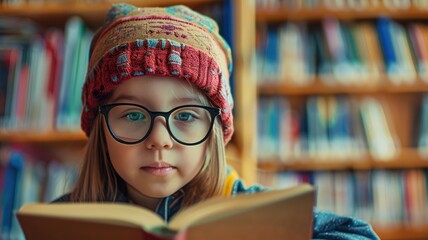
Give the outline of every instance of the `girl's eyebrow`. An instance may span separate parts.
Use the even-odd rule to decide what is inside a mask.
[[[171,104],[175,104],[178,103],[182,104],[189,103],[193,103],[202,104],[201,100],[199,98],[195,97],[173,97],[170,101]],[[140,102],[143,100],[134,95],[130,95],[125,93],[126,94],[121,94],[111,99],[111,102],[125,101]]]
[[[197,103],[202,104],[202,103],[199,98],[191,97],[184,97],[178,98],[179,97],[171,99],[171,103],[178,103],[176,102],[183,103],[192,103],[190,102]]]
[[[139,101],[140,99],[133,95],[121,94],[111,99],[112,102],[116,102],[120,100],[136,101]]]

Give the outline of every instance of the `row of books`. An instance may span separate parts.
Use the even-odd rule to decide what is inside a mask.
[[[408,9],[413,6],[419,8],[424,9],[428,9],[428,2],[424,0],[356,0],[256,0],[256,4],[259,9],[276,9],[280,8],[286,11],[292,11],[306,9],[316,10],[322,7],[334,10],[339,9],[354,10],[361,11],[367,9],[373,8],[384,7],[388,9],[397,10],[403,10]]]
[[[89,47],[93,32],[86,28],[82,20],[77,17],[73,17],[66,24],[64,32],[58,29],[41,29],[31,21],[20,19],[0,19],[0,128],[10,131],[21,129],[35,131],[56,129],[73,130],[79,128],[81,108],[81,91],[87,70]],[[23,29],[32,29],[32,31],[25,31],[15,27],[16,25],[23,26]]]
[[[303,84],[313,81],[316,75],[328,83],[355,84],[376,84],[385,77],[396,84],[414,83],[419,77],[428,83],[428,24],[420,22],[400,23],[386,17],[381,17],[374,21],[363,21],[359,22],[347,21],[340,21],[334,18],[326,18],[319,22],[290,21],[278,26],[259,23],[257,33],[257,46],[256,55],[258,79],[259,83],[286,83]]]
[[[2,154],[0,157],[0,197],[1,202],[0,213],[0,239],[23,239],[22,233],[16,218],[15,214],[20,207],[25,203],[34,202],[50,202],[70,190],[75,181],[77,173],[77,166],[71,163],[67,164],[56,161],[46,161],[46,159],[35,158],[34,154],[30,154],[19,150],[8,150],[2,149]]]
[[[87,3],[95,3],[112,2],[108,0],[0,0],[0,5],[5,6],[29,6],[27,5],[39,6],[43,4],[66,4]]]
[[[259,171],[259,182],[267,186],[274,187],[289,187],[304,182],[313,184],[317,190],[317,209],[329,211],[342,215],[349,216],[355,216],[376,225],[383,225],[388,226],[400,224],[419,225],[426,225],[428,222],[428,207],[427,203],[428,199],[427,192],[428,170],[417,169],[413,170],[385,170],[363,171],[331,171],[309,172],[284,172],[276,173]]]
[[[341,95],[336,96],[309,96],[301,107],[292,105],[287,97],[280,96],[270,97],[263,96],[259,98],[258,107],[258,157],[259,161],[269,160],[290,161],[307,158],[324,159],[339,159],[355,160],[362,159],[368,152],[374,158],[380,160],[388,160],[394,158],[398,153],[400,146],[400,141],[395,133],[393,124],[388,121],[388,110],[376,98],[370,97],[359,99]],[[427,130],[422,130],[419,142],[420,151],[426,151],[427,145]],[[421,121],[421,129],[425,129],[427,121]],[[427,100],[425,100],[422,108],[428,108]],[[423,114],[427,118],[428,113]]]

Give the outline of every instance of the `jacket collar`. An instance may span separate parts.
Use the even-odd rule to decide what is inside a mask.
[[[175,193],[161,200],[156,208],[155,212],[163,218],[165,222],[167,222],[180,210],[182,203],[182,202],[184,195],[184,190],[180,189]]]

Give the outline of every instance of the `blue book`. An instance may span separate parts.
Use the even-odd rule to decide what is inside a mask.
[[[3,190],[2,204],[3,208],[2,211],[2,215],[1,236],[8,236],[11,234],[13,222],[15,217],[13,212],[20,206],[15,206],[19,192],[20,179],[22,178],[22,174],[24,165],[24,158],[22,154],[18,152],[12,152],[10,155],[9,161],[6,168],[5,175]]]
[[[392,24],[393,24],[392,20],[388,18],[379,18],[377,22],[377,29],[379,40],[381,47],[385,63],[385,65],[387,69],[387,73],[389,74],[397,72],[398,64],[397,57],[395,52],[392,38],[390,29]]]
[[[306,108],[308,119],[308,141],[309,153],[320,158],[322,154],[324,156],[329,150],[329,146],[327,132],[328,131],[327,126],[328,119],[327,104],[327,99],[323,96],[314,96],[307,99]]]
[[[350,122],[350,103],[348,97],[344,96],[338,96],[329,98],[329,102],[328,106],[329,110],[328,129],[328,136],[329,142],[333,145],[332,147],[341,151],[345,151],[350,150],[351,129]],[[339,144],[337,146],[334,144]]]
[[[270,27],[268,29],[266,43],[265,58],[265,62],[264,66],[265,66],[263,73],[265,78],[271,81],[272,80],[277,80],[279,69],[280,58],[279,51],[279,38],[278,29],[276,28]]]
[[[369,220],[373,217],[371,215],[373,211],[373,195],[372,190],[373,192],[372,185],[372,171],[355,171],[352,176],[352,180],[353,188],[355,192],[354,200],[355,204],[354,206],[355,210],[355,216],[364,220]]]
[[[315,52],[315,74],[321,76],[321,77],[326,76],[330,76],[332,73],[331,65],[332,60],[328,51],[326,44],[327,44],[324,38],[322,31],[318,28],[313,28],[315,29],[311,29],[312,34],[313,34]],[[330,79],[332,78],[328,78],[326,79]]]

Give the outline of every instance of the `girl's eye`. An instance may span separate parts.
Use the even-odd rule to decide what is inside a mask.
[[[191,121],[195,119],[195,116],[192,114],[188,112],[181,112],[177,114],[176,114],[174,118],[177,120],[182,121]]]
[[[127,114],[126,113],[126,118],[132,121],[136,121],[143,120],[146,118],[145,115],[139,112],[131,112]]]

